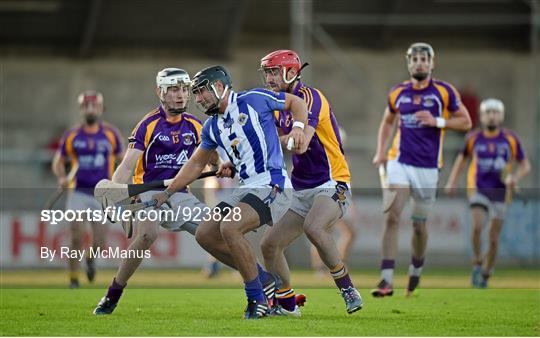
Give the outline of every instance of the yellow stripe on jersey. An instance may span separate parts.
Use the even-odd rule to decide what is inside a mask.
[[[73,146],[74,139],[77,134],[78,129],[70,132],[70,133],[66,138],[65,144],[66,150],[67,155],[72,158],[72,160],[77,157],[74,151]]]
[[[398,127],[393,139],[392,145],[388,151],[387,156],[389,160],[395,160],[399,156],[400,142],[400,122],[398,122]]]
[[[145,172],[144,171],[144,164],[143,162],[144,156],[148,150],[147,148],[150,142],[151,137],[157,124],[160,119],[160,118],[157,119],[148,124],[145,135],[144,143],[145,149],[144,153],[138,159],[133,179],[133,183],[144,183],[143,178]]]
[[[197,134],[196,136],[199,144],[201,141],[202,125],[197,120],[187,117],[185,117],[185,120],[189,121],[193,125],[196,130]]]
[[[116,157],[115,152],[116,151],[118,146],[116,140],[116,138],[113,131],[109,129],[105,129],[104,132],[111,145],[111,150],[109,154],[109,179],[111,178],[114,172],[115,166],[115,161]]]
[[[313,89],[318,93],[321,100],[321,108],[319,118],[319,122],[316,129],[316,133],[322,144],[330,165],[330,174],[332,179],[336,181],[350,182],[350,172],[346,161],[344,155],[341,151],[338,139],[330,118],[330,106],[327,100],[319,90]]]
[[[471,162],[469,166],[467,177],[467,194],[469,197],[473,195],[475,193],[477,186],[476,178],[477,174],[477,157],[474,153]]]
[[[505,136],[508,141],[510,145],[511,153],[511,159],[516,159],[517,155],[517,142],[516,138],[512,135],[508,133],[505,133]]]
[[[434,83],[434,85],[437,89],[441,95],[443,102],[442,112],[442,116],[440,116],[446,120],[449,119],[450,114],[448,110],[449,102],[449,93],[447,89],[443,86]],[[443,148],[445,131],[443,127],[440,132],[439,150],[438,157],[438,167],[439,169],[443,167]]]
[[[149,118],[155,115],[160,113],[160,112],[159,108],[156,108],[144,116],[138,123],[133,130],[131,134],[131,137],[133,137],[137,134],[136,133],[140,127],[141,124]]]
[[[304,94],[304,102],[305,100],[307,107],[308,105],[308,111],[311,111],[313,102],[313,99],[311,91],[310,92],[309,88],[304,87],[299,90],[299,91]]]
[[[397,98],[401,92],[405,89],[405,86],[401,86],[394,89],[394,90],[390,92],[389,97],[389,102],[391,106],[393,111],[391,112],[396,113],[398,112],[398,110],[396,104]]]

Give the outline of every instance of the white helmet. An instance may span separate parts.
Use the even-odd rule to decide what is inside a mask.
[[[492,110],[500,112],[501,114],[502,119],[504,119],[505,109],[504,105],[502,101],[494,98],[490,98],[483,100],[480,105],[480,112],[483,113],[487,112],[488,110]]]
[[[163,97],[166,93],[168,88],[172,86],[182,85],[191,86],[191,81],[189,75],[185,70],[177,68],[166,68],[157,73],[156,79],[156,83],[160,90],[160,97],[163,101]],[[191,90],[188,91],[191,92]]]

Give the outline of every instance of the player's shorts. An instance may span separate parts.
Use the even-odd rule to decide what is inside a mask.
[[[507,207],[506,203],[498,201],[492,201],[486,196],[480,193],[476,192],[471,196],[469,198],[469,203],[470,207],[480,207],[486,210],[491,218],[504,219]]]
[[[81,192],[75,189],[70,189],[67,195],[66,206],[66,210],[73,210],[73,211],[90,209],[92,211],[97,210],[101,210],[101,206],[99,202],[92,195]]]
[[[388,184],[406,186],[410,187],[411,191],[411,196],[413,200],[413,212],[412,216],[413,220],[425,220],[431,207],[434,203],[436,199],[436,195],[439,172],[438,168],[425,168],[417,167],[401,163],[396,160],[392,160],[387,162],[387,168]]]
[[[170,207],[164,203],[161,207],[160,205],[160,210],[171,210],[175,215],[178,210],[178,217],[174,220],[163,217],[160,221],[160,226],[169,231],[179,231],[186,230],[182,227],[188,223],[192,223],[199,224],[206,213],[210,211],[205,204],[200,201],[191,193],[177,192],[172,195],[168,200]],[[142,201],[150,201],[153,195],[159,193],[159,191],[148,191],[138,195]],[[136,217],[140,217],[143,215],[139,212]]]
[[[268,185],[268,177],[261,175],[261,180],[253,180],[246,184],[234,189],[230,195],[223,199],[221,203],[218,203],[218,206],[223,203],[233,207],[237,206],[240,202],[249,203],[259,214],[262,222],[261,226],[265,224],[272,225],[277,223],[284,215],[289,208],[291,203],[293,190],[290,179],[286,176],[284,188],[281,192]],[[266,218],[261,217],[266,211],[261,209],[267,208],[268,206],[270,210],[270,215]]]
[[[343,217],[347,212],[350,206],[352,196],[349,184],[342,182],[339,183],[333,180],[330,180],[315,188],[296,191],[294,191],[290,209],[302,217],[305,218],[312,207],[316,197],[321,196],[327,196],[336,202],[339,206],[342,212],[341,217]]]

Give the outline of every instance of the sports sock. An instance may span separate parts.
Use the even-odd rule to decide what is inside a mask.
[[[108,291],[106,297],[110,299],[113,304],[116,304],[119,300],[122,294],[124,289],[127,285],[127,284],[123,286],[117,283],[115,277],[108,289]]]
[[[381,273],[381,278],[385,280],[387,283],[392,284],[393,282],[393,276],[395,265],[395,260],[391,259],[383,259],[381,262],[381,267],[380,265]]]
[[[350,287],[354,287],[347,270],[346,266],[342,262],[337,265],[337,266],[330,270],[330,273],[336,285],[340,290],[349,288]]]
[[[266,300],[259,277],[256,277],[255,279],[249,282],[245,282],[245,290],[248,301],[253,300],[255,300],[259,302],[266,302]]]
[[[281,305],[285,310],[290,311],[294,311],[294,310],[296,306],[296,299],[294,289],[290,288],[284,288],[276,291],[276,295],[279,305]]]
[[[273,280],[274,278],[270,273],[266,272],[262,266],[258,263],[257,262],[257,267],[259,275],[259,277],[258,275],[261,284],[264,285]]]
[[[421,275],[423,267],[424,261],[424,257],[420,258],[415,258],[417,257],[412,256],[411,263],[409,267],[409,270],[408,275],[411,276],[419,277]]]

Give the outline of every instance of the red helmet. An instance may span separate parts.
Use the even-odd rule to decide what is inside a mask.
[[[90,104],[95,105],[102,105],[103,103],[103,97],[101,93],[95,91],[89,90],[88,91],[82,92],[78,97],[78,102],[80,106],[86,106]]]
[[[260,69],[271,68],[283,68],[282,72],[283,80],[287,83],[291,83],[299,77],[302,66],[300,59],[297,53],[291,50],[277,50],[263,57],[261,60]],[[291,69],[296,69],[297,75],[292,79],[287,79],[286,76],[287,72]]]
[[[291,50],[277,50],[265,56],[261,60],[261,68],[285,67],[288,71],[291,68],[296,69],[297,73],[301,68],[301,64],[300,59],[297,53]]]

